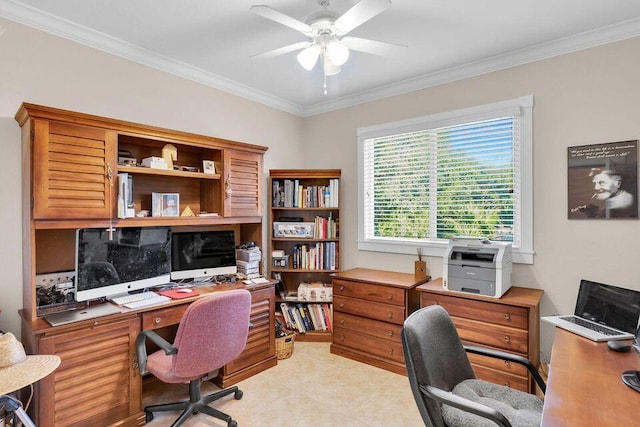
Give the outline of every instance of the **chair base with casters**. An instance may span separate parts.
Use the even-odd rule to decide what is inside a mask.
[[[229,395],[233,393],[236,400],[240,400],[244,394],[237,386],[233,386],[208,395],[203,397],[201,395],[201,379],[190,381],[189,386],[189,393],[190,397],[189,401],[184,401],[162,404],[148,406],[144,408],[145,414],[145,422],[153,421],[153,412],[172,411],[183,411],[179,417],[171,426],[176,427],[182,425],[192,414],[196,414],[201,412],[227,422],[228,427],[237,427],[237,422],[233,420],[231,416],[207,405],[221,398]]]

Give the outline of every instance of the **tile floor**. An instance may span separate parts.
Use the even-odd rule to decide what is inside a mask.
[[[380,427],[387,426],[402,427],[423,426],[406,377],[329,353],[329,343],[295,342],[291,358],[278,361],[278,365],[237,384],[244,393],[242,400],[233,400],[233,394],[213,403],[213,406],[231,415],[241,427],[331,427],[338,426],[361,427]],[[143,397],[143,404],[161,403],[188,398],[188,385],[164,385]],[[185,427],[208,427],[227,426],[222,421],[198,414],[185,423]],[[153,427],[168,426],[179,416],[177,412],[157,413],[147,426]],[[203,386],[203,393],[216,391],[218,387],[206,382]]]

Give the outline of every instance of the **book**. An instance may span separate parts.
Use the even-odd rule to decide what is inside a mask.
[[[323,311],[327,325],[327,330],[331,331],[332,329],[332,322],[331,309],[331,305],[329,304],[322,304]]]
[[[295,323],[291,317],[290,311],[289,310],[287,304],[283,302],[283,303],[280,304],[281,311],[285,319],[285,323],[289,329],[297,329]]]
[[[296,321],[296,325],[298,330],[301,334],[306,332],[306,328],[303,320],[299,310],[297,308],[292,306],[291,308],[291,312]]]
[[[298,304],[296,305],[297,309],[297,313],[298,312],[306,330],[311,330],[314,328],[312,328],[310,323],[310,319],[308,319],[305,313],[304,308],[302,304]]]

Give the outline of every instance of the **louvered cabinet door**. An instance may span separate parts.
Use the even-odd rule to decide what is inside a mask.
[[[262,216],[261,192],[262,182],[262,155],[255,153],[235,151],[226,149],[224,153],[224,180],[223,184],[224,200],[224,217],[252,216]]]
[[[142,425],[144,416],[141,410],[141,383],[137,368],[135,352],[135,341],[140,329],[138,317],[111,323],[102,324],[60,334],[41,338],[38,345],[38,354],[57,354],[61,359],[61,364],[52,374],[41,380],[39,384],[37,425],[41,427],[94,426],[107,426],[125,419],[130,425]]]
[[[35,120],[33,138],[33,219],[100,218],[110,218],[113,208],[114,198],[117,188],[117,176],[113,178],[114,187],[110,187],[109,170],[116,173],[116,132],[109,132],[102,129],[44,120]]]

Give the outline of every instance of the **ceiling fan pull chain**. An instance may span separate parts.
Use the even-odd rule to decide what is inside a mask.
[[[327,78],[326,74],[323,73],[324,82],[323,83],[324,95],[327,95]]]

